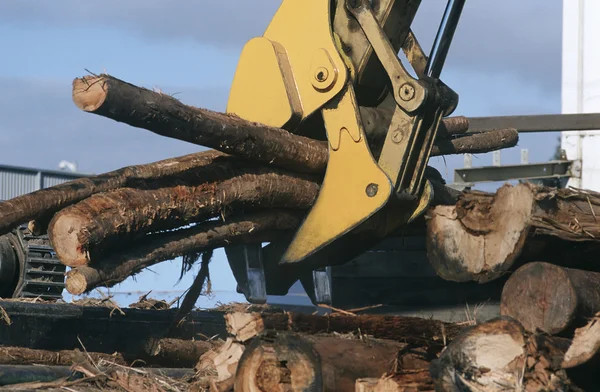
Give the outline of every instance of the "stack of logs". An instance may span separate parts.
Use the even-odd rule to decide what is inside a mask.
[[[47,233],[61,262],[70,267],[66,280],[67,291],[77,296],[100,286],[113,286],[151,265],[181,256],[193,263],[202,252],[233,244],[279,241],[295,231],[317,197],[327,164],[327,142],[242,120],[234,116],[187,106],[168,95],[137,87],[105,74],[74,79],[73,100],[81,110],[165,136],[207,147],[211,150],[87,177],[0,202],[0,235],[27,221],[34,233]],[[428,260],[441,278],[451,281],[487,283],[510,274],[502,295],[501,318],[476,326],[460,336],[449,324],[433,339],[426,322],[411,334],[394,325],[383,331],[362,332],[378,339],[388,339],[381,352],[390,367],[344,374],[360,374],[359,391],[420,390],[435,387],[439,390],[496,390],[494,385],[527,386],[528,390],[566,390],[570,382],[566,370],[588,361],[597,349],[595,317],[600,308],[600,279],[596,259],[600,245],[600,194],[591,191],[552,188],[526,183],[502,186],[495,194],[476,191],[457,192],[446,187],[440,174],[429,168],[427,175],[434,187],[434,201],[423,218],[412,223],[426,228]],[[379,350],[373,340],[312,336],[300,341],[287,330],[251,338],[240,338],[236,320],[229,346],[243,353],[236,378],[261,370],[264,382],[289,383],[289,373],[302,368],[312,374],[302,378],[337,387],[356,383],[336,373],[345,366],[375,366],[374,362],[358,360],[376,355],[364,350]],[[516,145],[519,134],[513,129],[470,134],[466,118],[446,118],[432,155],[487,152]],[[375,156],[380,146],[378,117],[364,108],[365,126]],[[358,356],[351,364],[340,365],[343,346]],[[257,358],[270,364],[267,368],[256,365]],[[385,372],[389,378],[372,380],[362,378],[379,377]],[[300,362],[295,370],[282,364]],[[389,383],[405,389],[390,389]],[[414,347],[411,336],[421,343]],[[263,317],[258,324],[270,324]]]

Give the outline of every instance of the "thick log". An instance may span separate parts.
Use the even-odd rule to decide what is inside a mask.
[[[331,391],[354,391],[356,380],[362,378],[379,377],[393,370],[393,364],[399,352],[407,345],[399,342],[369,339],[348,339],[326,335],[302,335],[285,331],[255,338],[246,348],[240,359],[235,377],[234,391],[314,390]]]
[[[465,330],[446,349],[439,358],[432,362],[430,370],[437,390],[442,391],[472,390],[479,391],[522,390],[526,391],[563,390],[571,384],[561,364],[565,348],[561,345],[562,341],[533,335],[529,336],[518,322],[509,318],[498,318]]]
[[[600,273],[566,268],[543,262],[534,262],[526,264],[513,273],[505,284],[502,294],[501,307],[501,314],[511,317],[519,321],[525,329],[531,332],[538,330],[550,334],[557,334],[576,327],[581,327],[600,310]]]
[[[600,248],[600,226],[596,218],[600,213],[600,194],[576,189],[559,189],[524,183],[515,186],[505,185],[494,194],[476,191],[464,192],[454,206],[436,206],[427,213],[427,249],[429,260],[439,276],[446,280],[462,282],[473,281],[482,283],[496,279],[515,269],[525,261],[542,260],[553,263],[579,264],[584,261],[593,263]],[[571,249],[577,249],[576,256]]]
[[[117,249],[146,233],[178,228],[184,225],[220,216],[231,210],[240,211],[265,208],[281,208],[308,209],[316,198],[319,188],[317,182],[292,174],[260,170],[255,173],[248,173],[221,182],[202,183],[198,185],[183,185],[153,189],[142,189],[124,188],[109,192],[95,195],[63,210],[56,214],[49,225],[48,235],[57,254],[62,263],[72,267],[88,264],[92,258],[101,256],[106,249]]]
[[[159,161],[148,164],[130,166],[95,176],[84,177],[61,184],[16,197],[12,199],[0,202],[0,234],[4,234],[21,224],[31,220],[50,215],[66,207],[82,200],[96,193],[105,192],[127,186],[133,183],[148,180],[153,180],[184,175],[189,172],[193,172],[217,162],[221,164],[226,160],[238,160],[217,151],[206,151]],[[211,171],[203,172],[208,175]]]
[[[350,334],[362,334],[371,336],[375,338],[395,340],[418,345],[443,346],[454,338],[464,327],[454,324],[434,320],[412,317],[381,315],[359,315],[355,316],[337,315],[328,315],[322,316],[291,312],[277,313],[258,312],[254,313],[233,312],[225,315],[228,334],[235,336],[238,341],[245,342],[269,330],[293,332],[308,334],[331,333]]]
[[[93,265],[76,267],[70,270],[66,277],[66,288],[68,292],[74,295],[82,294],[100,286],[112,287],[145,268],[165,260],[171,260],[177,257],[238,243],[271,241],[297,227],[301,221],[301,215],[291,212],[274,210],[269,212],[257,213],[240,218],[233,218],[225,223],[218,221],[211,221],[199,224],[194,227],[158,235],[152,235],[125,251],[116,251]]]

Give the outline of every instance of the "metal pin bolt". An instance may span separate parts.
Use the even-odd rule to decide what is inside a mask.
[[[395,143],[399,143],[402,141],[403,137],[403,133],[399,130],[395,130],[392,134],[392,141]]]
[[[329,76],[329,74],[328,70],[324,67],[318,67],[315,72],[315,79],[320,82],[322,82],[326,81]]]
[[[366,187],[366,192],[367,196],[372,197],[373,197],[377,194],[378,190],[378,184],[372,183]]]
[[[404,101],[409,101],[413,99],[415,95],[415,91],[414,87],[410,84],[408,83],[404,83],[400,88],[399,94],[401,99]]]

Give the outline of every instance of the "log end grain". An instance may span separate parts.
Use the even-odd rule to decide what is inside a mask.
[[[566,352],[561,366],[564,368],[572,368],[584,364],[597,355],[600,350],[600,312],[585,326],[577,329],[575,332],[574,337],[570,346]]]
[[[447,280],[460,282],[473,281],[481,283],[489,282],[506,274],[513,265],[520,254],[529,231],[529,222],[534,206],[534,199],[531,189],[525,183],[516,186],[506,185],[500,188],[495,195],[475,191],[468,194],[464,194],[454,206],[437,206],[428,213],[427,248],[429,260],[440,277]]]
[[[234,390],[248,392],[287,390],[312,390],[323,385],[320,360],[310,344],[302,339],[291,335],[279,335],[274,341],[268,342],[258,338],[252,341],[241,356],[236,373]]]
[[[501,314],[518,320],[527,331],[534,332],[538,330],[550,334],[556,334],[567,328],[575,316],[577,307],[577,298],[576,291],[566,271],[560,267],[546,263],[536,262],[526,264],[513,273],[504,286],[501,299]]]
[[[61,263],[68,266],[73,267],[84,265],[88,263],[89,259],[89,254],[83,249],[80,241],[78,235],[83,229],[82,221],[79,216],[64,212],[60,214],[57,214],[48,227],[48,235],[54,249]]]
[[[68,292],[73,295],[80,295],[87,291],[88,285],[87,279],[85,274],[77,269],[72,269],[66,273],[66,277],[65,284]]]
[[[86,112],[92,112],[98,109],[104,102],[107,96],[107,89],[108,87],[104,77],[98,76],[86,76],[74,79],[72,87],[72,98],[77,107]]]

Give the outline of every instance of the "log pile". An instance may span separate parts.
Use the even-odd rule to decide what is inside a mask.
[[[26,222],[36,233],[47,233],[61,262],[70,268],[65,280],[68,292],[80,296],[100,286],[111,287],[155,264],[183,256],[183,272],[201,258],[201,270],[166,331],[137,347],[135,357],[160,366],[179,364],[194,372],[185,382],[172,383],[170,390],[253,391],[288,390],[424,391],[577,390],[592,384],[600,346],[600,271],[596,260],[600,245],[600,194],[591,191],[553,188],[525,183],[502,186],[495,194],[470,190],[458,192],[446,187],[440,174],[429,167],[426,173],[434,188],[434,200],[423,218],[411,224],[425,230],[428,258],[437,275],[448,281],[487,283],[508,277],[502,295],[500,317],[481,324],[469,325],[387,315],[312,315],[284,312],[224,313],[227,334],[216,344],[171,337],[193,305],[208,278],[208,265],[213,249],[237,244],[285,241],[299,226],[319,194],[328,159],[327,142],[240,119],[234,116],[188,106],[165,94],[138,87],[108,75],[78,77],[73,83],[73,101],[80,110],[203,147],[209,150],[147,164],[132,166],[47,188],[0,203],[0,235]],[[131,353],[75,352],[72,347],[22,350],[5,346],[3,367],[33,362],[54,368],[52,375],[70,363],[89,381],[103,379],[103,386],[134,390],[166,390],[164,380],[121,370],[130,365]],[[468,122],[465,118],[446,118],[432,155],[479,153],[515,146],[519,136],[513,128],[477,134],[466,133]],[[381,140],[378,111],[361,108],[373,155],[377,156]],[[289,275],[277,270],[270,277],[289,288]],[[394,210],[388,209],[385,219],[394,219]]]

